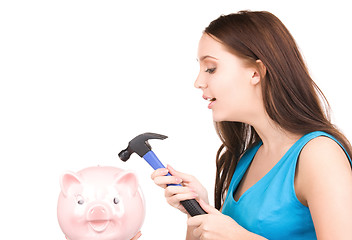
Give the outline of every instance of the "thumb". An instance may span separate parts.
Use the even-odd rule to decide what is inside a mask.
[[[207,212],[209,214],[220,214],[222,213],[215,208],[205,202],[201,199],[199,199],[199,203],[203,210]]]
[[[177,171],[172,167],[169,165],[167,165],[167,170],[168,168],[169,172],[172,176],[176,176],[182,179],[183,181],[184,183],[184,181],[188,182],[190,181],[192,176],[181,172]]]

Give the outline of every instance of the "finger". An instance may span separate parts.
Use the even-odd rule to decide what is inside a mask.
[[[168,174],[169,170],[166,168],[160,168],[156,170],[152,173],[151,178],[153,181],[154,179],[155,178],[160,176],[164,176]]]
[[[202,209],[208,213],[209,214],[221,214],[221,212],[217,210],[217,209],[208,204],[201,199],[199,199],[199,203]]]
[[[187,213],[181,202],[182,201],[196,198],[197,196],[197,194],[191,191],[191,190],[184,187],[170,186],[166,188],[165,193],[166,201],[172,206],[180,210],[185,213]]]
[[[193,195],[190,193],[186,193],[184,194],[179,194],[169,197],[166,198],[168,203],[173,206],[177,207],[183,204],[180,202],[187,200],[194,199],[194,195]]]
[[[177,171],[172,167],[169,165],[167,165],[167,168],[169,172],[171,175],[180,177],[183,181],[184,182],[188,182],[193,180],[195,178],[191,175],[187,174]]]
[[[196,193],[191,189],[187,187],[173,186],[168,186],[165,190],[165,197],[172,197],[178,195],[186,195],[190,197],[187,199],[194,199],[198,197],[198,194]],[[180,198],[180,201],[187,200],[186,198],[185,200],[183,196],[181,200]]]
[[[187,221],[187,225],[190,227],[198,228],[202,223],[203,222],[205,217],[207,216],[205,215],[197,215],[193,217],[190,217]]]
[[[166,198],[166,201],[172,206],[180,210],[185,213],[189,213],[187,211],[182,204],[182,201],[188,200],[193,198],[192,194],[188,194],[190,193],[186,194],[181,194],[175,195],[171,197]]]
[[[201,228],[201,226],[198,227],[193,230],[193,236],[197,238],[198,239],[204,239],[202,238],[201,237],[203,232]]]
[[[168,186],[166,185],[173,184],[179,184],[183,181],[180,178],[172,176],[161,176],[154,178],[154,183],[161,187],[165,188]]]

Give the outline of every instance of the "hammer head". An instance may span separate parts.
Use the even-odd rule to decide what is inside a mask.
[[[149,139],[160,139],[162,140],[167,138],[168,137],[160,134],[152,133],[145,133],[137,136],[130,141],[127,148],[126,149],[121,151],[118,155],[121,160],[126,162],[130,157],[132,153],[136,153],[141,157],[142,157],[148,152],[152,149],[148,142]]]

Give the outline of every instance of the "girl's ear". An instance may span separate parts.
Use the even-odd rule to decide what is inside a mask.
[[[257,67],[253,73],[251,80],[251,83],[254,85],[258,85],[256,84],[260,83],[261,79],[265,77],[266,73],[266,68],[260,59],[256,60]]]

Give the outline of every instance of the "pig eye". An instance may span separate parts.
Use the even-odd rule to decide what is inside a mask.
[[[115,204],[118,204],[120,202],[119,198],[115,197],[113,200],[114,205]]]
[[[80,195],[79,194],[76,198],[78,204],[82,205],[83,203],[84,205],[84,200],[82,196]]]

